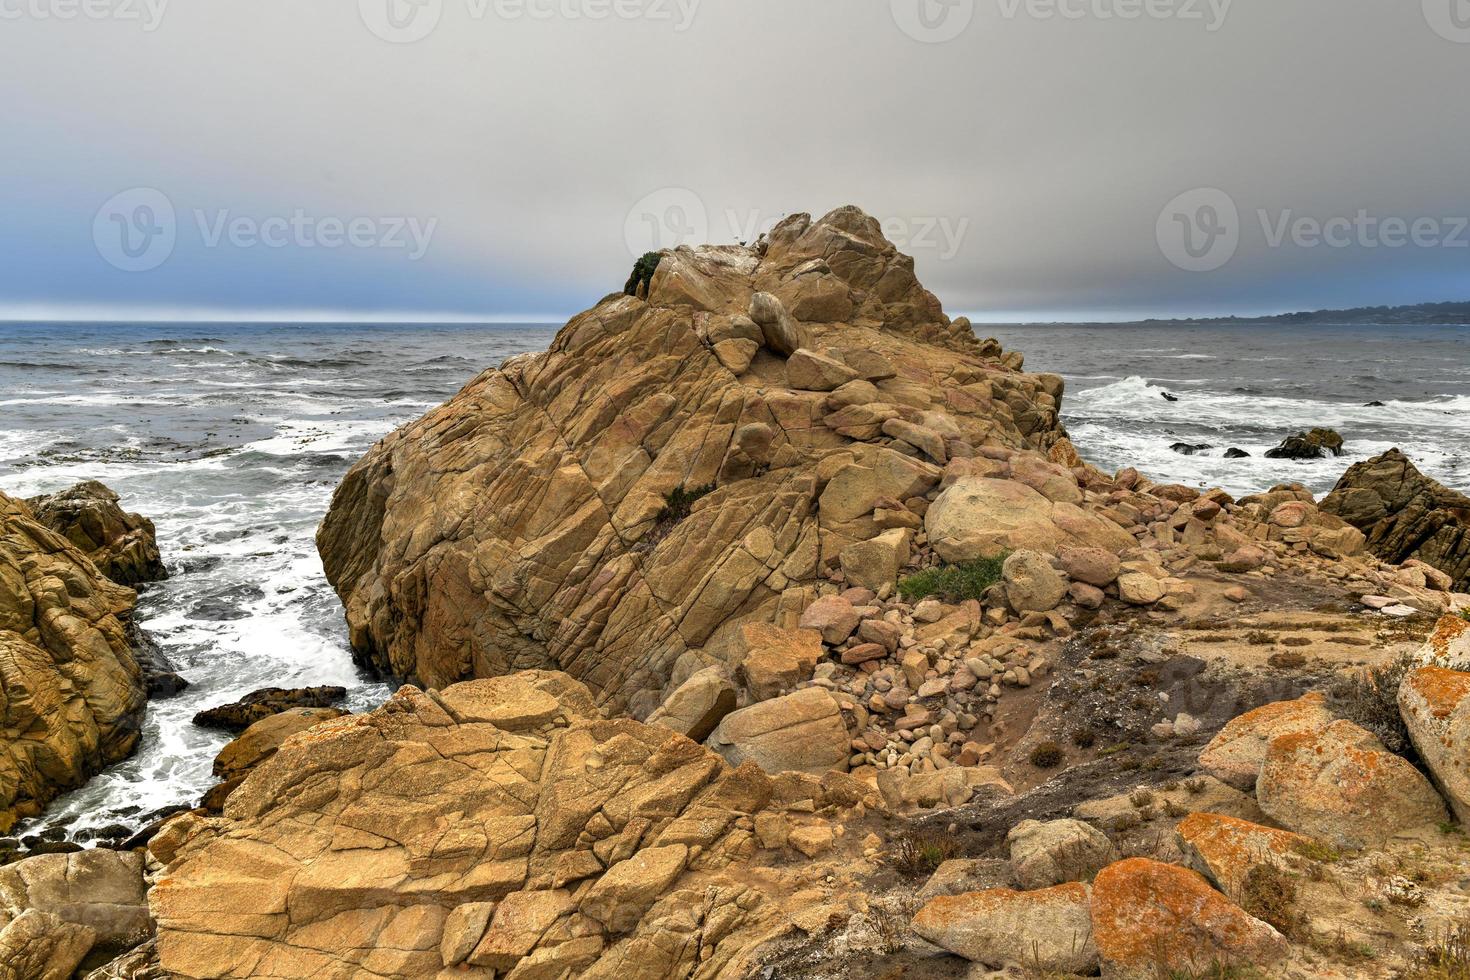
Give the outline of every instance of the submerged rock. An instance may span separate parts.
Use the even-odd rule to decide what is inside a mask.
[[[1341,456],[1343,452],[1344,440],[1342,436],[1333,430],[1324,428],[1315,428],[1307,432],[1301,433],[1288,437],[1277,447],[1266,452],[1265,458],[1302,460]]]
[[[1369,552],[1396,565],[1415,558],[1448,575],[1457,591],[1470,590],[1470,497],[1450,489],[1423,475],[1402,452],[1396,449],[1350,467],[1322,503],[1321,510],[1339,517],[1365,533]]]
[[[308,708],[327,708],[345,698],[347,693],[345,688],[337,686],[320,686],[300,689],[265,688],[243,696],[239,701],[206,709],[195,714],[192,720],[195,725],[240,733],[261,720],[288,710]]]

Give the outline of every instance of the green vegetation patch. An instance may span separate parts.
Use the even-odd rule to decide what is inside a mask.
[[[934,597],[950,602],[959,602],[971,599],[980,600],[988,588],[1000,581],[1002,569],[1007,553],[994,558],[944,565],[924,570],[899,580],[899,592],[904,601],[912,603],[925,598]]]
[[[637,296],[641,285],[650,283],[661,261],[662,252],[647,252],[637,260],[631,275],[625,286],[625,294],[631,296]]]

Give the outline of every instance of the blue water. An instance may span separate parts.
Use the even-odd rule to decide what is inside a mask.
[[[353,668],[339,603],[324,579],[312,538],[337,483],[375,440],[448,398],[475,375],[514,354],[546,348],[556,331],[546,326],[446,326],[260,325],[0,325],[0,490],[19,497],[54,491],[86,479],[100,479],[121,493],[126,506],[154,518],[171,579],[144,590],[137,615],[193,685],[182,697],[150,704],[141,751],[56,803],[41,821],[77,829],[120,822],[166,805],[195,801],[209,785],[212,760],[225,738],[189,723],[194,712],[264,686],[346,685],[352,709],[371,708],[388,689]],[[1450,486],[1470,491],[1470,328],[1218,326],[1116,326],[979,327],[1026,354],[1028,370],[1060,372],[1069,381],[1063,416],[1083,456],[1108,469],[1134,464],[1158,479],[1219,485],[1241,494],[1292,478],[1326,491],[1350,462],[1398,445]],[[1303,463],[1265,460],[1260,454],[1292,431],[1317,425],[1336,426],[1348,439],[1349,458]],[[1185,458],[1168,450],[1173,441],[1212,443],[1209,454]],[[1254,453],[1251,459],[1228,462],[1220,454],[1232,445]]]
[[[171,579],[144,588],[137,615],[192,686],[179,697],[150,703],[141,751],[53,805],[39,823],[81,828],[111,824],[176,803],[194,802],[214,781],[209,770],[226,737],[191,725],[193,713],[265,686],[345,685],[354,710],[376,706],[389,691],[353,667],[340,604],[324,578],[313,539],[332,492],[349,467],[379,438],[449,397],[480,371],[515,353],[545,348],[555,331],[543,327],[244,325],[0,325],[0,490],[17,497],[55,491],[84,479],[100,479],[122,495],[124,506],[152,517]]]

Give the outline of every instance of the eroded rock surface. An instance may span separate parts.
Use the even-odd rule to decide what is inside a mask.
[[[102,573],[119,584],[133,586],[166,578],[167,572],[158,549],[153,522],[144,516],[123,511],[118,494],[100,482],[86,481],[64,491],[30,499],[28,503],[37,521],[57,532],[90,558]]]
[[[151,893],[161,969],[177,977],[431,977],[448,968],[509,977],[731,977],[744,956],[787,925],[785,916],[756,886],[724,870],[754,853],[754,821],[797,775],[773,780],[752,765],[731,770],[718,755],[665,728],[600,717],[587,690],[564,674],[534,672],[455,685],[435,694],[405,686],[377,712],[330,721],[289,739],[231,794],[221,818],[178,817],[149,846],[168,872]]]
[[[846,207],[814,222],[803,214],[787,219],[756,247],[683,248],[664,253],[643,300],[617,293],[568,323],[545,354],[520,356],[477,378],[448,403],[381,442],[346,478],[317,537],[327,573],[345,603],[352,645],[375,668],[431,687],[528,668],[561,668],[587,683],[600,703],[644,718],[665,698],[676,661],[685,654],[732,667],[741,624],[799,613],[813,598],[811,584],[841,564],[845,548],[880,537],[874,510],[930,491],[941,478],[936,456],[970,456],[984,446],[1045,449],[1058,437],[1059,378],[1021,374],[957,321],[952,324],[872,218]],[[713,486],[682,521],[667,517],[668,495]]]
[[[19,817],[31,816],[63,790],[78,786],[91,774],[129,754],[137,743],[146,694],[142,672],[129,646],[128,625],[135,599],[134,592],[102,575],[95,564],[65,538],[38,522],[26,504],[0,494],[0,693],[0,829],[7,829]]]
[[[1402,452],[1396,449],[1350,467],[1330,494],[1322,501],[1322,509],[1339,517],[1366,533],[1368,550],[1386,561],[1400,563],[1417,558],[1449,575],[1458,591],[1470,591],[1470,498],[1424,476]]]

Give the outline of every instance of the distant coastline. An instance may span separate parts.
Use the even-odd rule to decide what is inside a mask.
[[[1426,325],[1439,324],[1453,325],[1470,324],[1470,301],[1391,306],[1374,306],[1335,310],[1306,311],[1264,316],[1239,316],[1196,318],[1153,318],[1137,322],[1148,324],[1184,323],[1201,325],[1257,323],[1309,324],[1317,323],[1338,325],[1356,323],[1393,325],[1398,324]]]

